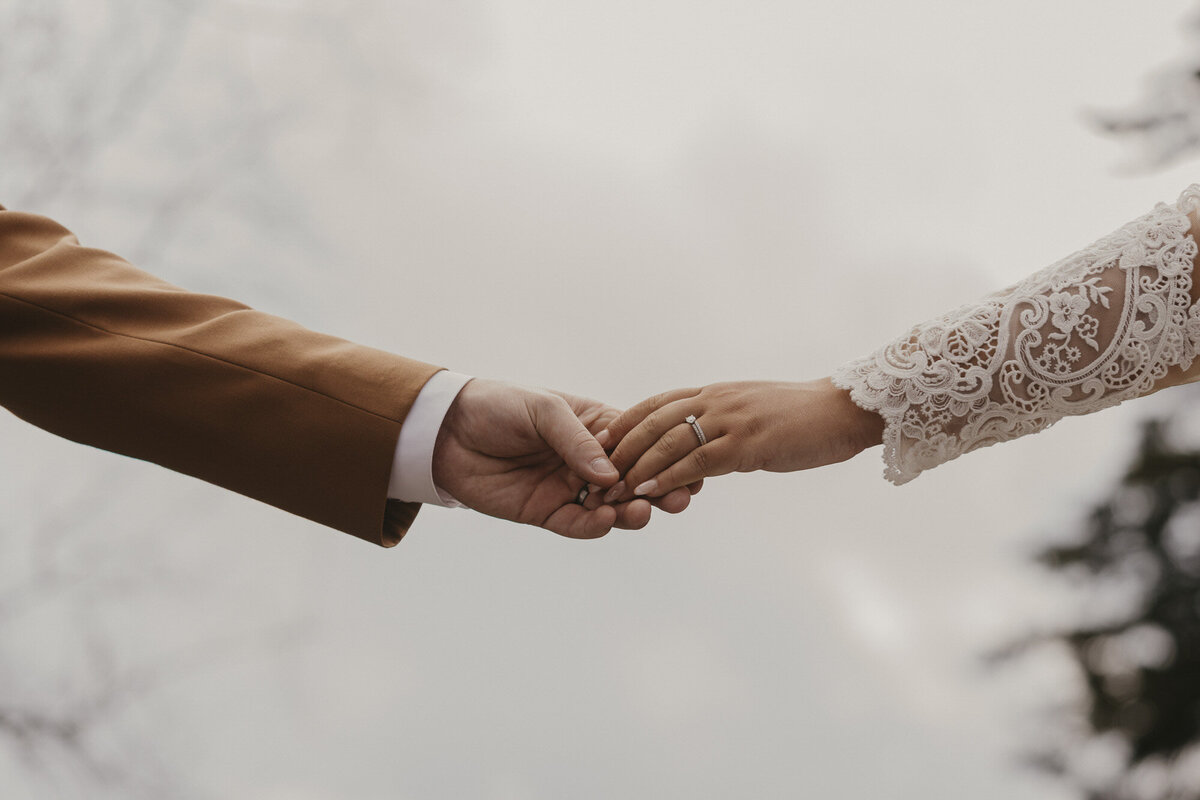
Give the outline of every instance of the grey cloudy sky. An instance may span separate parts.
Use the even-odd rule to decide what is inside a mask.
[[[68,187],[31,209],[55,215],[93,245],[148,258],[139,265],[192,288],[221,292],[332,333],[458,369],[632,403],[657,390],[724,379],[817,377],[924,318],[1028,274],[1176,194],[1196,176],[1190,165],[1145,175],[1120,174],[1121,149],[1085,128],[1080,111],[1131,102],[1147,72],[1185,51],[1185,2],[831,2],[436,0],[278,3],[114,4],[153,33],[184,20],[141,105],[131,109]],[[118,667],[216,643],[225,655],[184,670],[123,710],[102,747],[155,752],[138,770],[201,796],[302,800],[399,798],[856,797],[1062,800],[1072,792],[1016,768],[1012,758],[1043,707],[1072,695],[1071,672],[1052,653],[998,674],[981,669],[980,654],[1028,628],[1071,617],[1079,599],[1035,572],[1025,559],[1032,545],[1066,526],[1112,476],[1132,443],[1135,420],[1171,404],[1170,392],[949,464],[898,490],[882,481],[878,452],[814,474],[734,476],[711,482],[687,514],[586,544],[456,511],[427,508],[401,546],[388,553],[156,468],[73,446],[5,417],[0,513],[29,542],[10,546],[9,566],[38,554],[39,529],[71,529],[58,545],[106,577],[87,611],[53,605],[8,636],[33,672],[70,675],[72,619],[117,640]],[[67,85],[88,86],[90,64],[67,53],[63,71],[45,80],[44,119],[71,129]],[[78,42],[121,19],[94,4],[62,4]],[[0,785],[33,780],[20,760],[0,753]],[[27,194],[42,173],[34,157],[11,168]],[[186,207],[162,234],[155,211],[171,201]]]

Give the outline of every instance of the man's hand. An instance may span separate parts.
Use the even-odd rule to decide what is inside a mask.
[[[438,435],[433,456],[433,482],[471,509],[499,518],[539,526],[570,538],[597,538],[615,527],[637,529],[647,525],[652,505],[644,498],[614,505],[602,505],[600,496],[590,496],[583,506],[575,502],[585,484],[606,488],[618,482],[618,474],[594,435],[619,416],[619,410],[591,400],[484,379],[473,379],[462,389],[447,414]],[[684,510],[690,501],[691,492],[686,487],[655,499],[654,504],[672,514]]]

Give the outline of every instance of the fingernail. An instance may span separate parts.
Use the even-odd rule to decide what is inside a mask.
[[[588,494],[593,495],[598,493],[603,489],[598,485],[589,483],[587,486]]]
[[[657,480],[651,479],[641,484],[634,489],[634,494],[640,496],[650,494],[656,492],[658,487]]]
[[[623,493],[625,489],[625,484],[622,480],[610,488],[603,498],[603,503],[611,503],[618,499]]]
[[[598,457],[591,462],[591,466],[595,472],[602,474],[614,473],[618,472],[609,459],[605,457]]]
[[[606,429],[597,434],[595,438],[597,441],[603,448],[607,449],[612,437],[608,430]]]

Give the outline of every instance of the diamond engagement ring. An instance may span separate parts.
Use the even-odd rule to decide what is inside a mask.
[[[693,415],[689,415],[685,418],[685,422],[691,426],[699,441],[700,445],[704,446],[707,442],[706,437],[695,416]]]

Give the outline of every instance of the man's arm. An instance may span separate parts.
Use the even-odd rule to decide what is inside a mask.
[[[443,371],[434,366],[324,335],[224,298],[185,291],[138,270],[111,253],[82,247],[71,233],[49,219],[0,209],[0,405],[34,424],[72,440],[160,464],[384,546],[394,545],[405,534],[422,502],[468,506],[481,513],[542,527],[573,538],[595,538],[615,527],[640,528],[650,520],[651,504],[642,499],[607,508],[583,491],[586,482],[607,488],[618,476],[594,435],[620,412],[602,403]],[[684,489],[653,502],[671,514],[687,508],[691,491]]]
[[[138,270],[111,253],[80,246],[72,234],[48,218],[0,209],[0,405],[35,425],[72,440],[160,464],[384,546],[396,544],[412,522],[419,504],[386,499],[398,434],[415,397],[438,367],[324,335],[225,298],[186,291]]]

